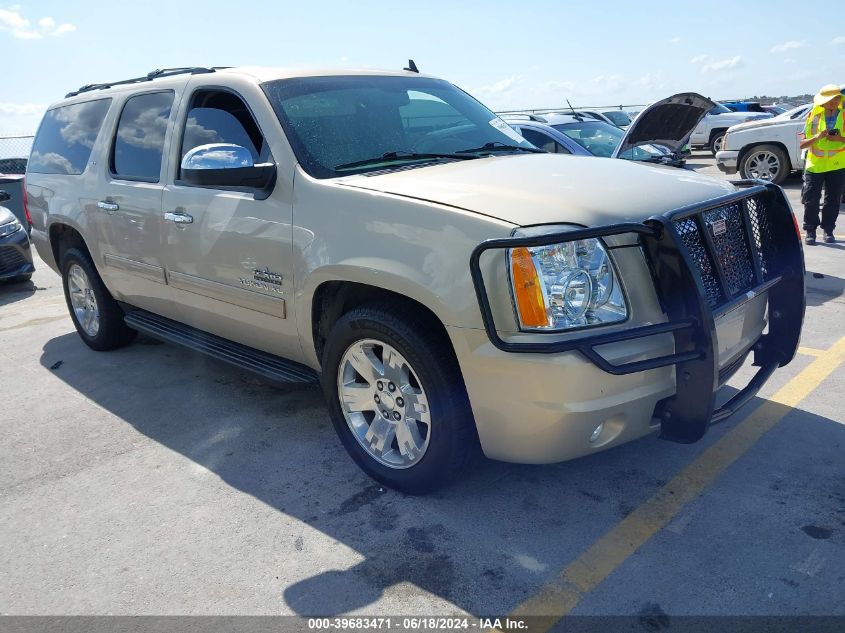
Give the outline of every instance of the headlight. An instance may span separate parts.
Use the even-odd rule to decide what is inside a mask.
[[[604,325],[624,321],[628,315],[628,308],[612,262],[604,244],[598,238],[557,243],[539,247],[521,247],[510,249],[508,255],[510,266],[512,292],[521,330],[531,331],[560,331],[575,328]],[[515,232],[515,236],[538,235],[537,231],[522,229]],[[551,230],[559,231],[562,227],[542,227],[545,233]]]
[[[0,225],[0,238],[6,237],[11,235],[22,229],[21,223],[16,219],[15,219],[8,223]]]

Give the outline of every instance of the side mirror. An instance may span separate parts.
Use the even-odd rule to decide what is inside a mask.
[[[11,198],[11,194],[4,190],[0,190],[0,203],[9,201]]]
[[[266,190],[273,183],[276,173],[276,166],[272,163],[253,164],[252,154],[244,147],[233,144],[216,143],[198,146],[188,151],[183,158],[181,164],[181,176],[184,181],[194,185],[214,187],[221,186],[247,187]]]

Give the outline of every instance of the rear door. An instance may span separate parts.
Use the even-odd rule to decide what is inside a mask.
[[[107,160],[99,166],[101,194],[93,211],[92,224],[99,243],[101,269],[109,284],[127,303],[172,318],[179,318],[172,291],[167,284],[163,255],[167,242],[167,228],[161,214],[165,148],[172,133],[172,123],[176,92],[171,88],[131,94],[119,107],[121,112],[113,131]]]
[[[275,163],[270,142],[281,143],[282,131],[258,86],[244,85],[241,91],[204,83],[201,78],[194,78],[178,114],[178,129],[173,148],[173,164],[163,198],[163,212],[169,219],[167,255],[168,281],[176,296],[184,322],[197,328],[255,348],[289,358],[299,359],[301,352],[293,311],[292,220],[293,183],[280,172],[270,193],[247,188],[198,186],[183,181],[180,176],[180,165],[185,154],[199,146],[215,143],[228,143],[247,148],[255,163]]]

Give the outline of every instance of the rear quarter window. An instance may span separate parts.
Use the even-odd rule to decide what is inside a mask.
[[[29,172],[52,174],[79,175],[84,171],[110,105],[112,99],[100,99],[60,107],[49,110],[45,115],[34,141],[28,167]]]

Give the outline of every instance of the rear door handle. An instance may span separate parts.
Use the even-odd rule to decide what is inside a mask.
[[[193,217],[189,214],[178,212],[164,212],[164,219],[167,221],[171,221],[177,224],[189,224],[193,223]]]
[[[112,214],[118,210],[119,210],[119,205],[116,203],[108,201],[98,201],[97,206],[101,209],[106,211],[107,213]]]

